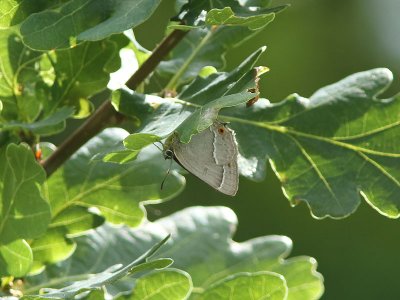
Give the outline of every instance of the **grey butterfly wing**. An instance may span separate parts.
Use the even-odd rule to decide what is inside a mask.
[[[238,167],[237,163],[238,151],[237,144],[234,131],[230,129],[224,124],[217,122],[215,122],[212,126],[214,130],[213,131],[215,135],[214,144],[214,150],[213,155],[215,159],[216,165],[222,165],[224,169],[224,173],[223,180],[218,190],[226,194],[231,195],[235,195],[237,191],[238,187],[239,180]]]
[[[182,166],[190,172],[214,188],[223,193],[232,196],[236,194],[238,187],[237,150],[237,145],[234,136],[233,131],[224,130],[223,134],[219,134],[217,125],[211,127],[192,137],[191,141],[186,144],[176,141],[173,148],[175,157]],[[225,150],[226,146],[230,150]]]

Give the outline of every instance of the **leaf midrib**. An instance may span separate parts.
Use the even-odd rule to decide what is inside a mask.
[[[327,143],[350,150],[357,152],[367,153],[368,154],[386,157],[393,157],[397,158],[400,157],[400,153],[394,153],[384,152],[373,150],[350,144],[345,143],[334,139],[310,134],[294,130],[288,127],[274,125],[264,122],[258,122],[229,116],[219,115],[226,120],[258,127],[264,128],[268,130],[278,132],[284,134],[288,134],[296,136],[302,137],[313,140],[321,141]]]

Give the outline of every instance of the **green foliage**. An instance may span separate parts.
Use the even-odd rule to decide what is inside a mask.
[[[22,276],[26,274],[30,270],[32,263],[33,258],[32,255],[32,251],[30,247],[25,240],[18,239],[14,241],[7,244],[0,245],[0,276],[10,275],[11,274],[15,276]]]
[[[148,260],[168,239],[170,237],[168,236],[156,244],[134,261],[123,267],[120,265],[115,265],[110,267],[106,270],[93,276],[87,276],[87,279],[76,281],[71,285],[58,289],[45,289],[45,294],[39,295],[27,295],[22,298],[24,299],[70,299],[77,295],[81,294],[86,291],[95,290],[112,283],[128,275],[130,275],[147,270],[158,269],[164,268],[168,266],[173,262],[169,259],[164,259]]]
[[[231,239],[237,225],[236,214],[224,207],[193,207],[152,222],[147,220],[144,205],[159,203],[173,198],[181,192],[185,182],[178,166],[174,164],[164,190],[159,188],[170,168],[157,146],[174,134],[187,144],[192,136],[207,128],[217,119],[226,122],[235,131],[240,154],[238,160],[241,175],[257,182],[265,177],[266,161],[270,163],[292,205],[302,201],[307,203],[314,218],[342,218],[354,212],[360,203],[360,195],[374,208],[386,217],[399,218],[400,212],[399,95],[385,99],[377,98],[392,82],[392,73],[386,69],[377,69],[355,74],[319,90],[307,99],[295,94],[274,105],[259,95],[259,77],[269,69],[256,64],[266,47],[257,50],[230,72],[223,71],[228,50],[244,42],[270,23],[285,6],[272,7],[269,0],[176,1],[174,22],[168,27],[188,30],[185,36],[175,30],[152,54],[136,41],[133,32],[152,15],[161,1],[81,0],[35,1],[4,0],[0,8],[0,265],[0,276],[7,276],[0,296],[7,295],[13,277],[24,277],[21,291],[27,299],[71,299],[83,296],[87,299],[162,299],[266,299],[318,299],[323,293],[323,278],[316,270],[316,260],[306,256],[288,258],[292,245],[291,240],[283,236],[264,236],[239,243]],[[89,118],[82,128],[69,136],[55,136],[66,141],[58,148],[41,140],[64,131],[69,118]],[[121,67],[122,72],[139,69],[129,81],[121,76],[109,77]],[[93,115],[94,103],[109,96],[112,102],[102,105]],[[52,174],[51,164],[61,160],[61,166]],[[126,53],[137,60],[129,63],[123,59]],[[171,240],[158,242],[171,233]],[[173,262],[175,269],[167,269]]]
[[[245,26],[252,30],[257,30],[262,28],[269,23],[273,21],[275,15],[273,13],[267,14],[261,14],[254,16],[250,15],[249,17],[245,17],[235,16],[233,11],[230,7],[226,7],[222,9],[213,9],[208,12],[206,18],[206,24],[213,25],[238,25]]]
[[[160,0],[152,0],[148,1],[134,0],[125,1],[121,0],[115,0],[111,2],[106,0],[71,0],[56,7],[48,9],[36,14],[30,16],[21,24],[21,33],[24,43],[31,48],[38,50],[46,50],[67,48],[73,46],[82,41],[94,41],[103,39],[113,34],[120,33],[128,29],[133,28],[144,22],[154,11],[160,2]]]
[[[287,259],[291,248],[291,242],[289,238],[281,236],[264,236],[238,244],[230,239],[238,222],[235,215],[230,209],[223,207],[193,207],[156,221],[143,224],[137,229],[116,227],[105,224],[84,236],[76,238],[77,249],[73,255],[61,264],[47,267],[45,271],[39,275],[27,278],[27,288],[30,293],[35,293],[40,286],[48,286],[56,279],[57,284],[62,285],[79,274],[83,276],[99,272],[117,263],[128,264],[132,257],[136,257],[167,233],[171,233],[171,239],[154,255],[153,259],[169,257],[174,261],[174,267],[186,271],[166,275],[163,271],[157,275],[141,278],[141,284],[137,276],[131,276],[104,288],[107,294],[116,297],[122,293],[129,293],[133,291],[133,298],[143,292],[141,285],[146,282],[148,292],[157,287],[164,289],[159,284],[160,277],[171,281],[172,286],[182,281],[179,290],[184,295],[190,291],[191,298],[203,297],[214,290],[216,284],[226,281],[228,286],[232,277],[242,278],[244,271],[251,272],[250,277],[262,274],[261,281],[272,276],[266,285],[260,284],[260,280],[254,280],[254,285],[248,281],[249,289],[259,290],[264,288],[271,292],[274,286],[279,293],[288,294],[290,299],[317,299],[323,290],[321,275],[315,271],[316,261],[308,257],[298,257]],[[168,289],[168,284],[164,281],[165,289]],[[194,288],[191,292],[191,281]]]
[[[127,298],[133,300],[146,299],[150,300],[157,299],[163,299],[165,298],[175,300],[185,299],[190,293],[192,288],[192,284],[190,276],[187,273],[180,270],[169,269],[151,273],[142,277],[137,280],[135,288],[132,295]]]
[[[106,130],[83,146],[68,162],[47,181],[47,194],[51,208],[52,216],[50,227],[45,236],[33,242],[32,247],[34,254],[35,263],[33,271],[38,271],[42,269],[44,264],[59,261],[68,257],[75,249],[76,245],[68,236],[81,234],[102,224],[105,219],[114,224],[126,224],[130,226],[138,226],[145,217],[144,203],[158,203],[172,198],[182,190],[184,181],[180,174],[172,174],[165,189],[160,190],[160,184],[164,177],[168,167],[157,149],[147,149],[141,153],[135,164],[118,165],[90,159],[98,152],[104,152],[126,137],[128,133],[123,129],[115,128]],[[97,209],[101,216],[93,210]]]
[[[254,274],[246,273],[239,273],[231,276],[214,285],[202,295],[198,299],[233,299],[231,300],[240,299],[287,299],[287,287],[283,277],[273,273],[265,272],[252,273]]]
[[[252,107],[252,113],[243,114],[239,111],[230,111],[225,119],[232,122],[232,127],[236,130],[241,153],[244,158],[258,157],[263,160],[266,155],[271,159],[273,168],[281,181],[286,195],[294,206],[300,201],[306,201],[310,207],[314,216],[321,218],[327,216],[338,218],[346,216],[355,211],[360,202],[360,195],[373,207],[381,213],[389,217],[399,217],[399,176],[396,166],[399,162],[399,157],[397,141],[398,129],[397,111],[399,106],[398,96],[388,99],[376,99],[377,95],[385,90],[392,80],[392,73],[385,69],[375,69],[350,76],[335,84],[322,88],[308,99],[293,95],[281,103],[272,105],[265,100],[260,101]],[[263,142],[255,138],[261,135],[265,138]]]

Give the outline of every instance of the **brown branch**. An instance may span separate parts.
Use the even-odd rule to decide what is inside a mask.
[[[55,172],[66,160],[91,138],[97,134],[102,130],[111,124],[119,123],[124,117],[116,111],[109,100],[101,105],[86,121],[63,142],[47,159],[42,162],[42,165],[48,176]],[[179,30],[174,30],[171,34],[166,37],[156,48],[151,55],[127,82],[126,85],[133,90],[137,88],[139,84],[143,82],[154,70],[161,61],[179,42],[183,38],[187,32]]]

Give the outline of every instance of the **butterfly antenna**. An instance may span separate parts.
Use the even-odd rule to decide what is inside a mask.
[[[170,172],[172,165],[172,158],[170,161],[170,164],[166,174],[161,184],[161,190],[163,189],[164,183],[165,183],[167,178],[170,173]]]
[[[152,144],[157,147],[161,152],[163,152],[163,148],[161,148],[155,143]],[[159,143],[163,146],[164,146],[162,142],[160,141],[157,142]]]

